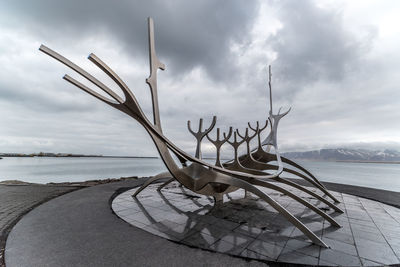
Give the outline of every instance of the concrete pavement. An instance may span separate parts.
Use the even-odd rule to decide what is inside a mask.
[[[117,189],[123,187],[131,187],[141,184],[143,180],[105,184],[79,190],[62,196],[45,203],[24,216],[15,226],[9,235],[6,246],[5,259],[6,267],[20,266],[135,266],[265,266],[265,264],[254,261],[247,261],[243,259],[190,247],[171,242],[134,227],[121,220],[113,213],[109,204],[110,198]]]
[[[153,235],[140,229],[131,226],[117,217],[112,211],[110,205],[110,198],[116,191],[136,186],[144,182],[144,178],[134,181],[126,181],[95,186],[79,190],[54,199],[39,206],[24,216],[15,226],[8,237],[6,246],[5,259],[7,267],[18,266],[226,266],[230,265],[239,266],[266,266],[265,263],[238,258],[181,245]],[[387,191],[327,183],[328,188],[382,201],[386,203],[398,204],[400,193]]]
[[[7,236],[13,225],[25,214],[37,206],[55,197],[77,189],[79,187],[59,186],[31,185],[0,185],[0,266],[4,266],[4,249]]]

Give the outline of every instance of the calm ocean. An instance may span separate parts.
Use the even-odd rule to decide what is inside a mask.
[[[19,180],[36,183],[59,182],[68,182],[81,181],[93,179],[115,178],[133,176],[147,176],[154,175],[166,170],[161,160],[162,159],[144,158],[41,158],[4,158],[0,160],[0,181],[7,180]],[[318,178],[323,181],[348,184],[390,190],[400,192],[400,164],[357,163],[337,162],[305,161],[296,161],[313,173]]]

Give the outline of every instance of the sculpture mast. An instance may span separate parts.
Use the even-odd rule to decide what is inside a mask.
[[[149,50],[150,72],[150,76],[146,79],[146,83],[149,85],[151,92],[152,97],[153,115],[154,124],[159,131],[162,132],[160,119],[158,99],[157,88],[157,69],[165,70],[165,65],[159,61],[156,55],[154,39],[154,24],[153,19],[149,17],[148,20],[148,30]]]
[[[269,65],[269,92],[270,104],[270,108],[269,115],[271,118],[272,114],[272,92],[271,77],[272,79],[271,65]]]
[[[271,65],[269,65],[268,68],[268,72],[269,80],[268,85],[269,83],[269,96],[270,104],[269,117],[268,119],[272,124],[273,114],[272,95],[272,86],[271,82],[272,78]],[[271,149],[271,145],[267,145],[266,150],[266,152],[269,152]]]

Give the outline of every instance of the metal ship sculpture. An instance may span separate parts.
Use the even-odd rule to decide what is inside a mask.
[[[188,130],[196,137],[197,145],[195,156],[190,155],[175,145],[163,134],[160,119],[157,90],[157,69],[165,70],[165,65],[157,58],[155,49],[153,20],[148,18],[148,28],[150,67],[150,76],[145,80],[151,90],[153,114],[153,123],[146,117],[134,94],[115,72],[94,54],[90,54],[88,58],[117,84],[124,94],[125,100],[96,78],[63,56],[43,45],[38,49],[64,64],[85,78],[106,93],[110,97],[105,97],[68,75],[62,78],[103,102],[123,112],[134,119],[145,128],[152,139],[168,171],[149,179],[135,192],[134,197],[150,184],[158,180],[169,177],[168,181],[159,186],[158,191],[167,184],[175,180],[193,192],[214,197],[216,203],[221,202],[224,194],[242,189],[255,195],[269,204],[309,238],[314,243],[323,247],[328,247],[319,237],[278,202],[256,187],[263,187],[271,189],[284,194],[312,210],[329,222],[332,226],[340,227],[339,223],[321,209],[295,194],[279,186],[279,183],[283,183],[299,190],[323,203],[336,212],[344,213],[336,204],[340,202],[331,194],[319,180],[303,167],[280,155],[277,143],[277,130],[279,121],[289,113],[290,109],[283,113],[274,114],[272,108],[271,71],[269,67],[269,81],[270,105],[269,116],[264,125],[260,126],[259,122],[251,124],[242,133],[238,130],[233,131],[232,127],[222,136],[219,128],[216,129],[216,139],[211,138],[209,134],[214,129],[216,122],[215,115],[208,129],[203,130],[203,120],[200,118],[198,132],[193,131],[190,121],[188,121]],[[201,155],[201,143],[205,136],[216,148],[216,161],[215,165],[203,161]],[[287,172],[307,181],[311,185],[318,189],[319,194],[290,180],[280,177],[283,172]],[[222,163],[220,156],[221,146],[226,143],[230,144],[234,150],[234,157],[231,161]],[[238,150],[241,145],[246,145],[247,154],[239,156]],[[267,129],[269,123],[270,131],[265,140],[261,141],[261,133]],[[250,143],[255,137],[258,143],[255,149],[250,148]],[[181,167],[174,161],[172,154],[178,157]],[[270,148],[274,149],[275,154],[267,152]],[[277,165],[269,164],[276,161]],[[287,167],[282,166],[285,162]]]

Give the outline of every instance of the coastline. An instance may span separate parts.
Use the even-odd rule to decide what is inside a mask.
[[[143,156],[108,156],[84,155],[76,155],[60,156],[54,155],[56,156],[47,156],[29,155],[2,155],[2,157],[0,157],[0,159],[9,157],[10,158],[145,158],[156,159],[160,157],[152,156],[147,156],[149,157]]]
[[[109,183],[125,181],[130,180],[136,180],[140,178],[137,176],[132,176],[128,177],[112,178],[100,179],[96,179],[88,180],[77,182],[57,182],[59,183],[51,182],[43,184],[37,183],[32,183],[19,180],[8,180],[0,181],[0,185],[11,186],[27,186],[31,185],[46,186],[56,186],[69,187],[86,187],[93,186],[101,184],[105,184]]]

